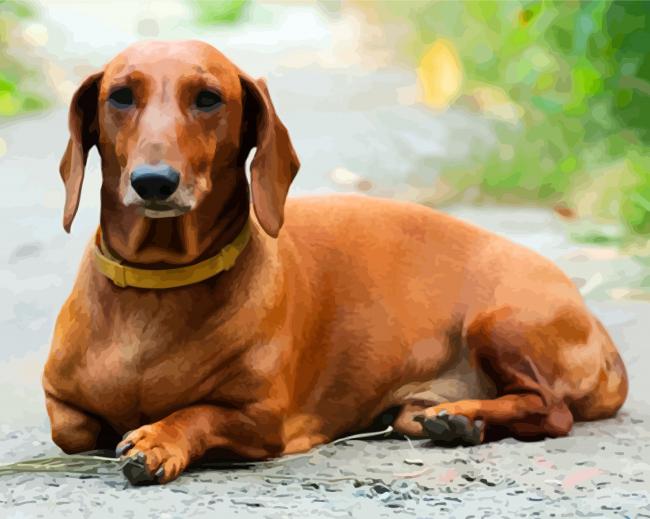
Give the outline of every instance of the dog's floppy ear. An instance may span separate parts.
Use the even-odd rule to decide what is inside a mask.
[[[256,80],[243,73],[239,73],[244,94],[244,112],[242,148],[246,156],[253,146],[257,148],[251,164],[251,181],[253,205],[258,221],[267,234],[276,238],[283,223],[285,201],[290,185],[300,166],[299,160],[293,147],[287,130],[276,114],[264,79]]]
[[[78,208],[85,167],[89,150],[98,143],[97,107],[100,82],[103,72],[98,72],[87,77],[76,91],[71,101],[68,120],[70,136],[67,146],[60,163],[59,171],[65,185],[66,197],[64,209],[63,225],[66,232],[70,232],[70,228]]]

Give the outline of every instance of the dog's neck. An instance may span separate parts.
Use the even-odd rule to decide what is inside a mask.
[[[247,184],[237,183],[223,202],[207,199],[197,208],[181,216],[156,219],[137,214],[133,209],[116,206],[110,197],[102,196],[101,224],[102,234],[109,252],[127,266],[154,269],[172,268],[194,264],[213,256],[234,240],[248,220],[250,211],[249,194]]]

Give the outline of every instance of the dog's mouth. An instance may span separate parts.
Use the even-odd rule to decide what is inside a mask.
[[[184,214],[190,211],[191,206],[187,205],[180,205],[176,203],[163,201],[148,201],[139,206],[140,209],[145,216],[151,218],[163,218],[179,216]]]

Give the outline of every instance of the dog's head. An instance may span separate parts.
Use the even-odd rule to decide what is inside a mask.
[[[283,221],[283,208],[288,189],[300,165],[286,129],[276,114],[264,80],[253,80],[210,45],[196,41],[172,42],[150,42],[132,45],[117,56],[99,72],[88,77],[74,94],[69,111],[70,138],[60,165],[60,172],[67,189],[63,223],[68,233],[77,210],[87,155],[92,146],[97,146],[102,160],[102,210],[115,212],[110,217],[125,222],[137,219],[183,218],[191,213],[199,213],[202,221],[214,220],[230,202],[229,197],[246,185],[244,166],[250,150],[257,147],[251,166],[251,184],[254,209],[261,227],[271,236],[277,236]]]

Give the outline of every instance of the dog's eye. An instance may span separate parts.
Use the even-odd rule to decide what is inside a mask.
[[[115,90],[109,95],[109,102],[115,107],[119,109],[125,109],[130,107],[134,104],[134,100],[133,93],[131,89],[127,87],[123,87]]]
[[[196,108],[202,111],[208,111],[212,110],[220,105],[222,101],[220,96],[216,92],[205,90],[199,92],[196,98],[195,103]]]

